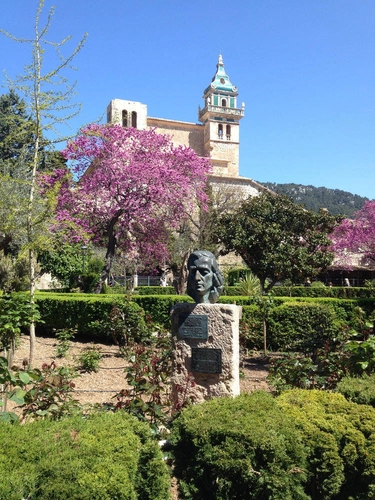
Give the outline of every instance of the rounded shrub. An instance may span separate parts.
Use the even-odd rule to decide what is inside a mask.
[[[149,427],[123,412],[97,414],[87,417],[81,415],[55,422],[47,421],[39,421],[24,425],[0,424],[0,447],[2,451],[0,461],[0,498],[10,500],[19,500],[25,498],[32,500],[137,500],[165,500],[170,498],[170,481],[168,469],[162,458],[162,454],[157,444],[153,439]]]
[[[329,499],[346,500],[375,498],[375,411],[372,407],[349,402],[341,394],[333,393],[327,391],[294,389],[283,393],[276,401],[285,414],[292,418],[300,433],[306,446],[308,469],[308,481],[306,485],[306,493],[313,499]]]
[[[338,384],[336,390],[344,396],[348,400],[360,404],[365,404],[370,406],[375,407],[375,375],[374,373],[370,375],[365,374],[360,377],[349,376],[343,377],[341,381]]]
[[[301,434],[296,431],[293,419],[284,413],[269,393],[263,392],[257,392],[232,398],[213,399],[200,405],[187,407],[174,422],[172,432],[175,457],[175,473],[178,479],[181,498],[195,500],[264,499],[268,498],[283,500],[287,498],[294,499],[308,499],[303,486],[306,479],[306,455]]]

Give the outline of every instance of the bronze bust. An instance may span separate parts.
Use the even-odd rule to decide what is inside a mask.
[[[188,277],[187,290],[188,295],[192,297],[196,303],[201,303],[212,304],[216,303],[222,293],[224,280],[216,261],[214,254],[208,251],[202,250],[196,250],[189,257],[187,265],[189,273]]]

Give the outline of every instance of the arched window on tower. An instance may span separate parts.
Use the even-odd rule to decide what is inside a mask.
[[[133,128],[137,128],[137,114],[134,110],[131,115],[132,125]]]
[[[227,100],[226,99],[222,99],[221,103],[222,107],[226,107],[227,105]]]
[[[226,125],[226,139],[229,140],[231,139],[231,127],[230,125]]]
[[[221,139],[223,138],[223,126],[222,124],[218,124],[218,138]]]
[[[128,114],[127,110],[123,110],[122,113],[122,125],[123,127],[127,127],[128,125]]]

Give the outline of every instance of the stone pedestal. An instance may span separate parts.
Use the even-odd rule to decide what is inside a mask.
[[[236,305],[222,304],[198,304],[183,303],[175,305],[171,311],[172,327],[173,357],[172,389],[173,407],[177,411],[188,400],[195,404],[216,397],[228,396],[232,397],[240,394],[239,375],[239,322],[242,312],[242,308]]]

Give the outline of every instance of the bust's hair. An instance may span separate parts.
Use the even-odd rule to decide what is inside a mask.
[[[208,251],[202,250],[196,250],[190,254],[187,265],[189,271],[194,261],[204,258],[209,259],[210,263],[211,270],[213,274],[213,280],[212,278],[213,285],[209,295],[209,303],[216,303],[222,292],[224,288],[224,279],[219,268],[215,257],[213,253]],[[189,274],[187,290],[188,295],[195,299],[195,290],[191,287],[190,272]]]

